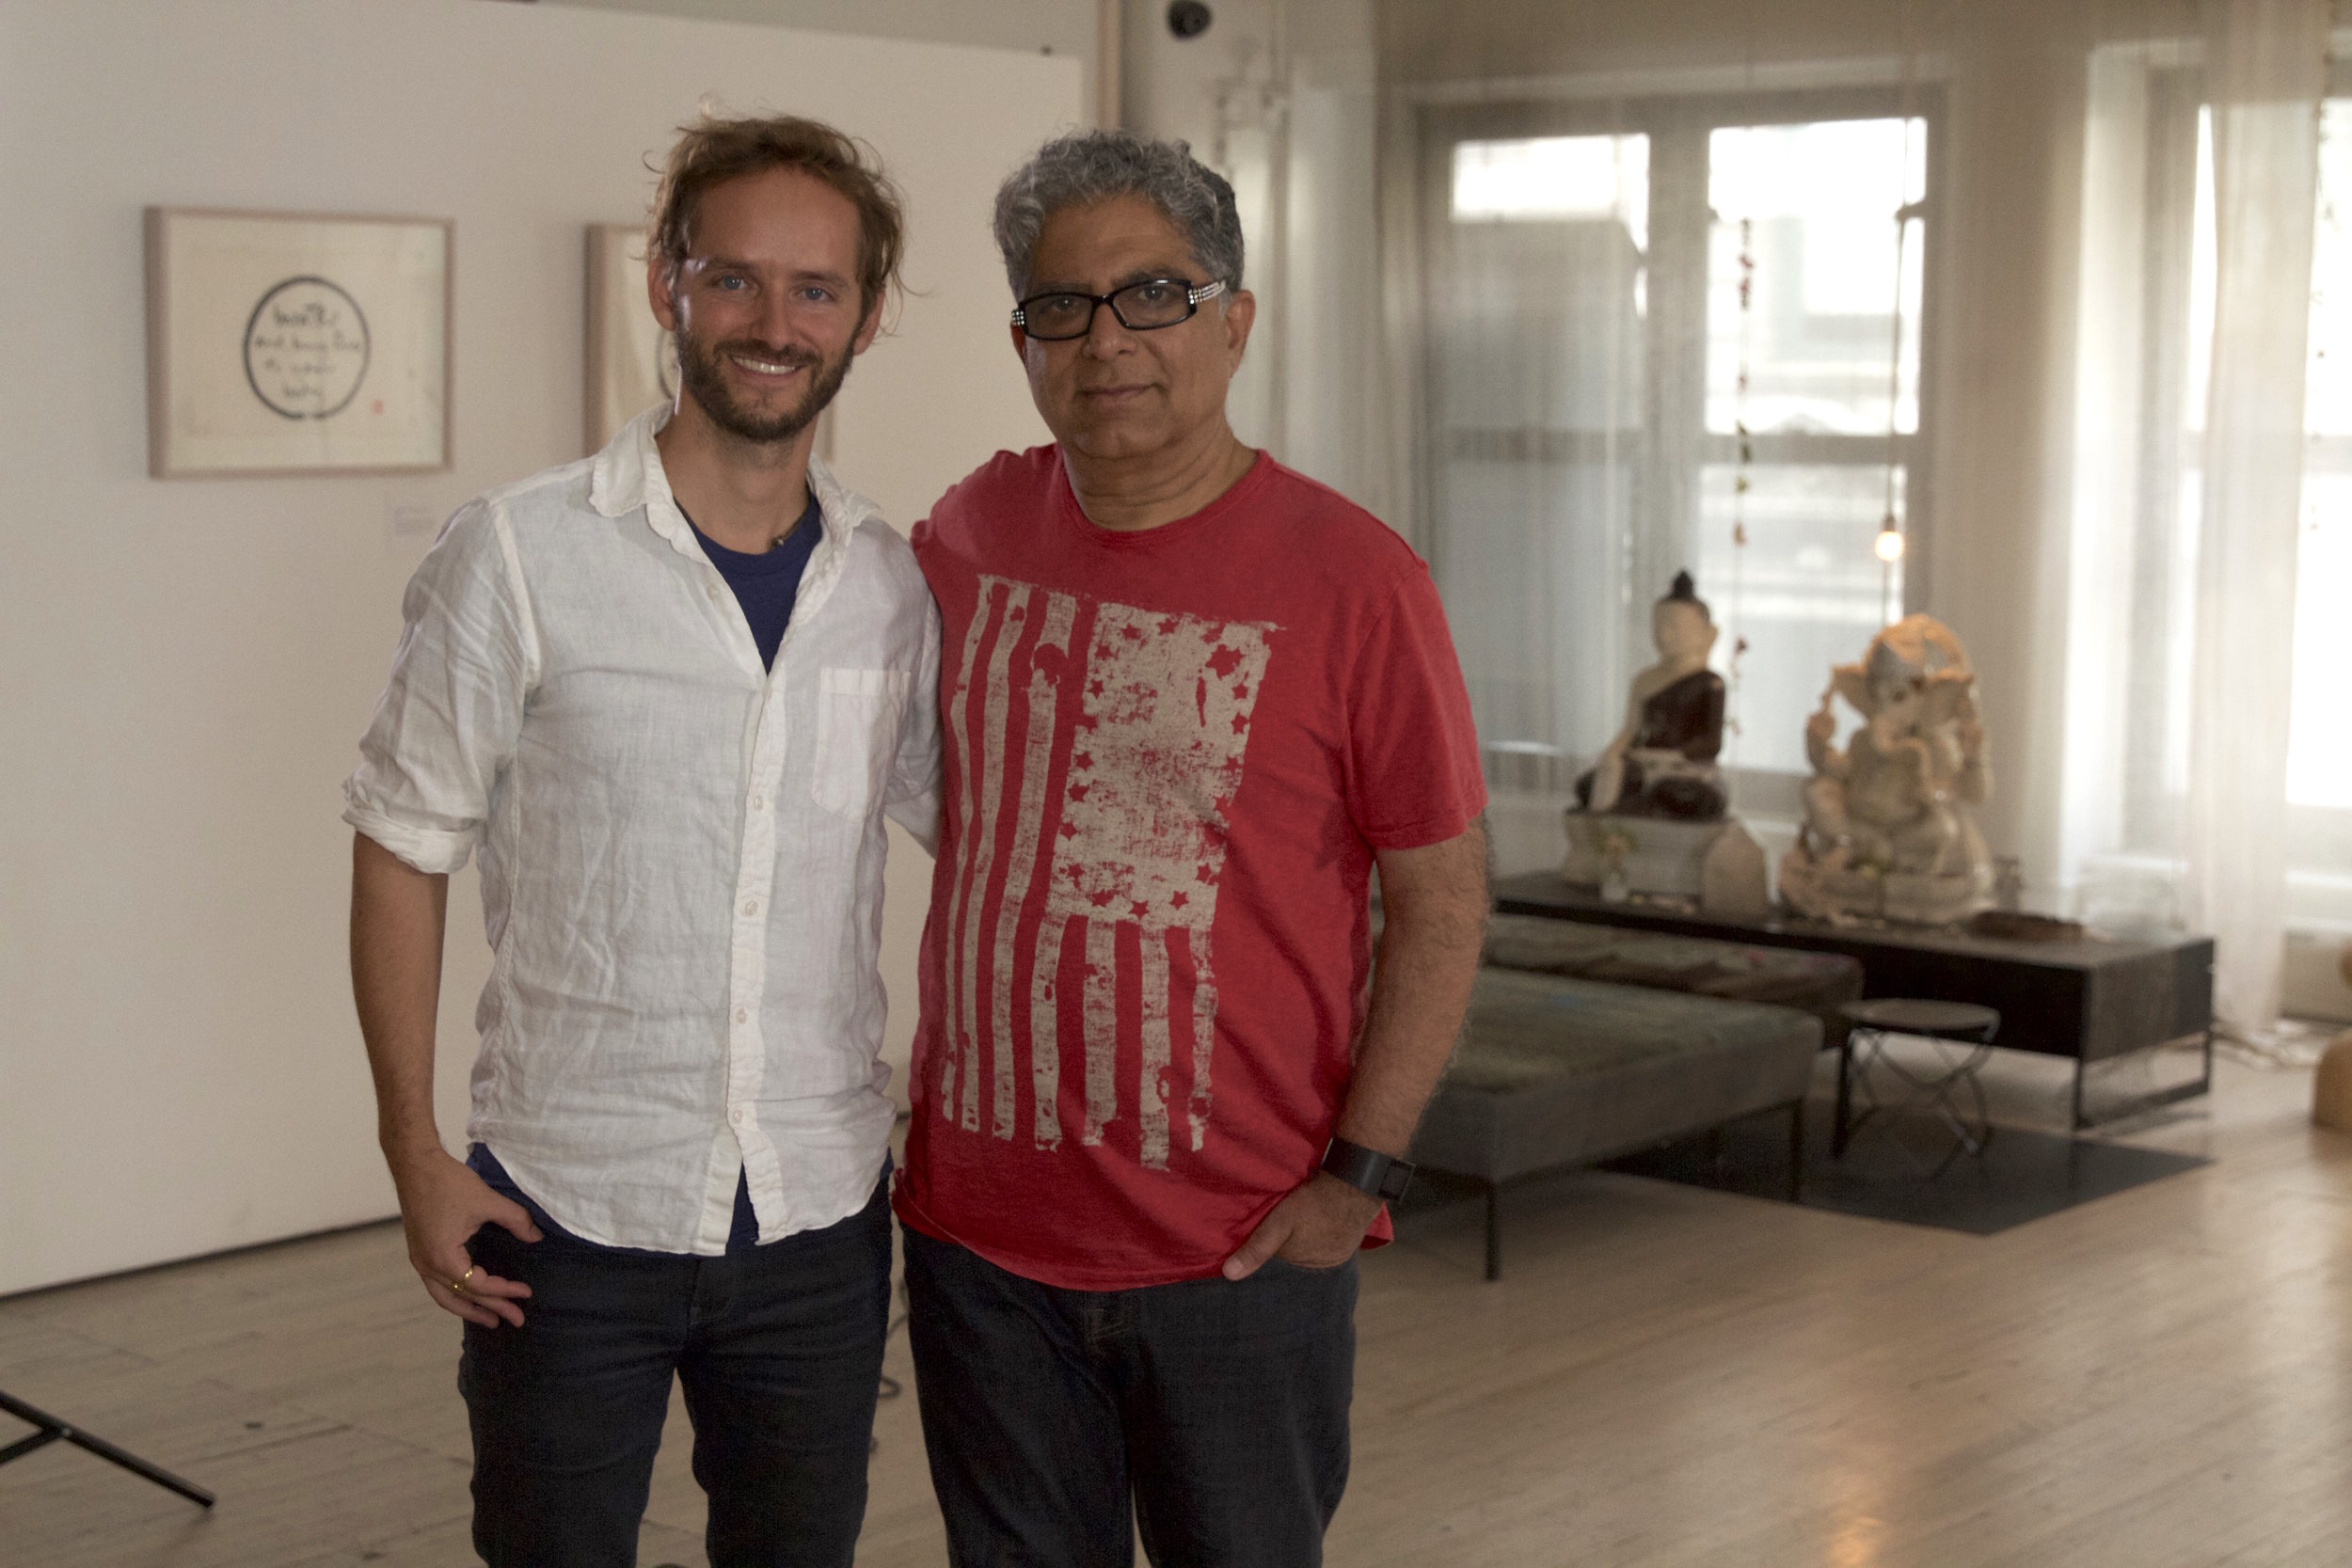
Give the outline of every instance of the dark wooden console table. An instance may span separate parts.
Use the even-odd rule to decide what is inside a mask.
[[[1843,953],[1863,964],[1865,998],[1904,997],[1979,1004],[2001,1013],[1997,1047],[2070,1058],[2075,1063],[2072,1107],[2079,1130],[2210,1091],[2213,1055],[2213,940],[2200,936],[2152,942],[2120,942],[2090,938],[2056,943],[1996,940],[1950,931],[1872,926],[1838,926],[1790,917],[1754,923],[1715,919],[1653,903],[1605,903],[1595,891],[1546,871],[1499,879],[1494,890],[1498,911],[1766,946]],[[2089,1065],[2189,1039],[2201,1042],[2201,1076],[2090,1112],[2085,1106],[2084,1077]]]

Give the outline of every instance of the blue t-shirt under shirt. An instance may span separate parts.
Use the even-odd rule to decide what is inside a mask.
[[[735,551],[714,542],[687,517],[700,546],[735,594],[765,665],[771,669],[794,609],[798,587],[822,532],[821,511],[812,492],[806,507],[791,532],[771,549],[755,554]],[[544,1232],[570,1236],[518,1187],[486,1146],[476,1144],[469,1149],[467,1164],[498,1194],[522,1205]],[[747,1177],[739,1177],[726,1250],[732,1254],[757,1244],[758,1227],[748,1194]],[[604,1250],[636,1254],[644,1249],[614,1247]]]
[[[715,543],[688,518],[699,544],[732,589],[750,626],[765,666],[771,667],[789,621],[802,578],[822,533],[821,512],[813,494],[798,523],[783,541],[763,553],[740,553]]]

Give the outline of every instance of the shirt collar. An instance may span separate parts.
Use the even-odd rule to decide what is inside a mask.
[[[654,437],[673,414],[671,405],[658,404],[633,419],[591,462],[590,506],[601,515],[618,519],[642,509],[649,526],[681,554],[702,558],[691,529],[675,499]],[[827,546],[837,546],[863,523],[880,515],[869,499],[841,484],[822,461],[811,454],[807,482],[818,503]]]

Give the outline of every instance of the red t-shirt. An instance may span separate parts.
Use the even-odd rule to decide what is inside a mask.
[[[903,1222],[1029,1278],[1077,1290],[1125,1289],[1213,1275],[1280,1197],[1313,1175],[1342,1110],[1369,997],[1368,879],[1375,849],[1427,847],[1464,832],[1486,803],[1468,696],[1428,569],[1393,532],[1354,503],[1265,458],[1199,514],[1138,533],[1105,531],[1086,518],[1053,446],[999,455],[946,495],[913,541],[941,610],[946,815],[923,948],[906,1166],[895,1200]]]

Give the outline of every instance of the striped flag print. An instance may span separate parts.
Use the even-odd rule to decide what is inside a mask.
[[[1182,1137],[1197,1152],[1209,1128],[1217,991],[1210,943],[1233,800],[1241,784],[1249,726],[1270,655],[1271,624],[1223,622],[1091,599],[985,574],[947,702],[950,808],[959,822],[944,941],[946,1009],[938,1084],[944,1114],[962,1128],[1057,1149],[1064,1139],[1064,1065],[1083,1074],[1071,1096],[1082,1145],[1131,1138],[1144,1166],[1165,1169],[1171,1147],[1171,1095],[1182,1095]]]

